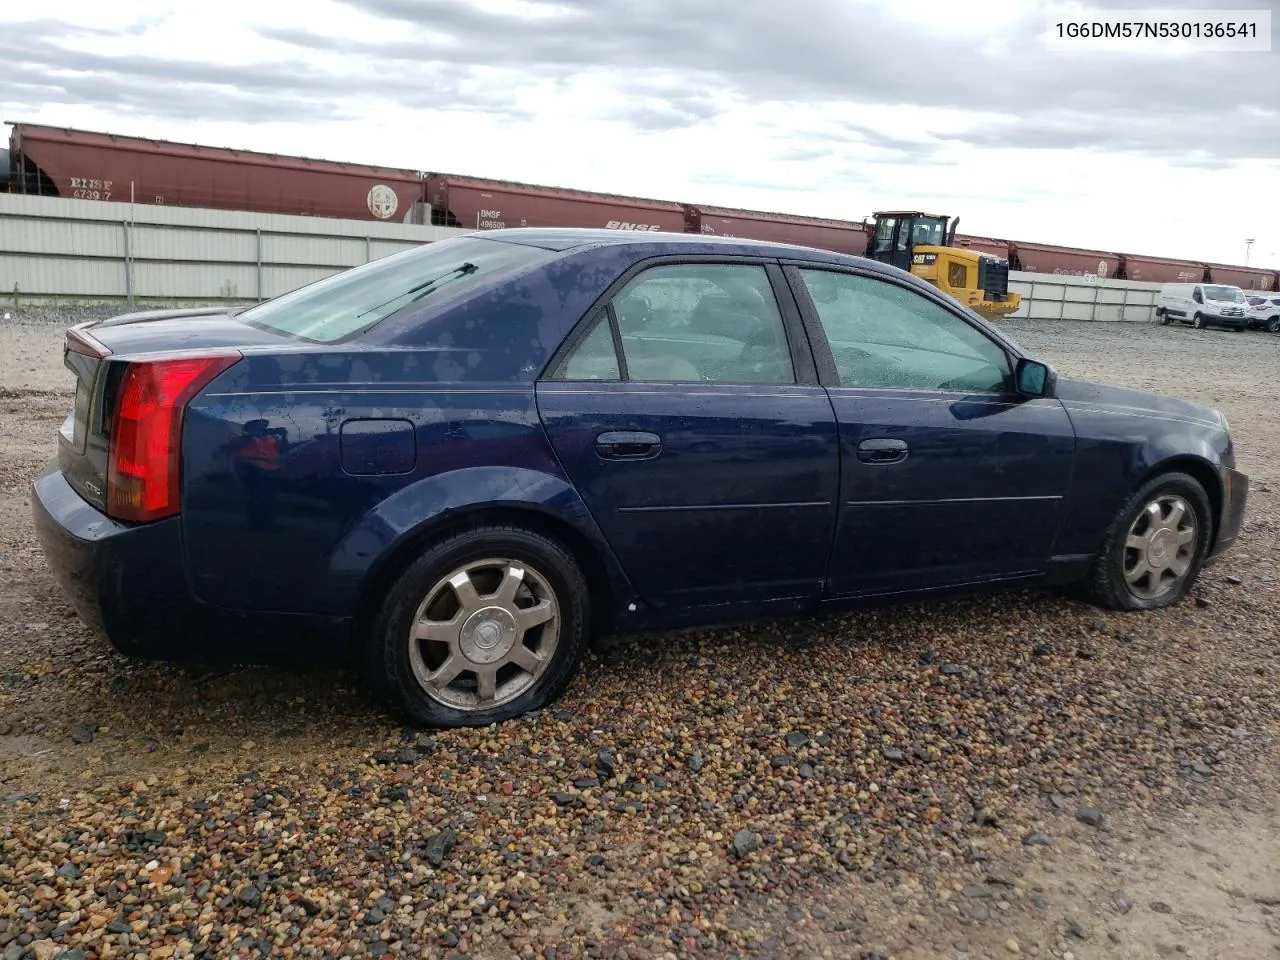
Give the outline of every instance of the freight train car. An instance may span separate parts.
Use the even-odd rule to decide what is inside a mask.
[[[350,164],[18,123],[11,134],[10,149],[17,158],[17,191],[97,201],[134,201],[140,203],[357,219],[410,222],[420,219],[423,184],[420,173],[412,170]]]
[[[866,226],[859,222],[807,217],[777,213],[730,208],[684,205],[686,232],[794,244],[861,256],[865,254],[869,235]]]
[[[11,135],[8,163],[0,150],[0,191],[103,200],[133,199],[138,202],[262,212],[425,223],[424,202],[433,204],[430,223],[474,229],[491,229],[503,226],[566,226],[697,233],[706,228],[725,234],[776,240],[865,254],[865,223],[722,208],[446,174],[438,174],[152,140],[29,124],[16,124]],[[1280,273],[1259,269],[959,235],[956,244],[1007,260],[1012,270],[1165,282],[1192,279],[1236,284],[1249,289],[1280,291]]]
[[[1122,279],[1134,281],[1167,283],[1186,282],[1196,283],[1207,281],[1206,264],[1192,261],[1124,254],[1121,259]]]
[[[1245,290],[1272,291],[1277,289],[1276,284],[1277,277],[1274,271],[1261,269],[1210,263],[1208,267],[1208,282],[1233,285]]]
[[[1015,241],[1010,243],[1010,266],[1012,270],[1035,273],[1082,276],[1091,274],[1101,278],[1115,278],[1120,262],[1119,255],[1109,252]]]
[[[438,173],[428,173],[425,178],[427,203],[432,207],[432,224],[479,230],[519,227],[583,227],[662,232],[683,232],[685,225],[684,206],[678,203],[656,200]]]

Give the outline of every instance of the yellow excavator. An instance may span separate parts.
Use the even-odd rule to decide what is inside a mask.
[[[1008,289],[1009,266],[1007,260],[954,245],[959,218],[949,221],[947,216],[911,211],[884,211],[875,213],[868,229],[867,257],[905,270],[933,284],[984,317],[991,318],[1009,315],[1018,309],[1022,298]]]

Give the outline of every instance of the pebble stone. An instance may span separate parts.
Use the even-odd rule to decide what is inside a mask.
[[[490,727],[434,731],[407,729],[372,703],[359,678],[340,670],[174,666],[128,660],[111,651],[80,622],[48,576],[23,499],[69,406],[67,394],[0,396],[0,738],[31,753],[4,766],[0,800],[0,950],[21,960],[37,942],[54,942],[62,956],[170,960],[204,957],[551,957],[781,956],[789,932],[804,957],[814,928],[840,937],[832,956],[856,956],[897,934],[843,907],[824,918],[811,904],[828,890],[852,890],[891,907],[901,922],[954,908],[944,946],[1004,922],[1012,911],[1047,909],[1032,919],[1057,923],[1040,892],[995,883],[986,875],[1056,858],[1053,838],[1108,843],[1112,831],[1082,831],[1071,818],[1083,799],[1119,824],[1121,815],[1158,825],[1178,806],[1248,777],[1280,732],[1273,695],[1280,648],[1280,596],[1261,585],[1280,558],[1280,515],[1270,494],[1253,492],[1239,586],[1208,578],[1192,602],[1149,616],[1114,616],[1052,593],[1015,592],[667,635],[593,655],[561,699],[533,715]],[[1241,423],[1253,469],[1270,470],[1247,431],[1270,427]],[[88,308],[23,321],[56,325],[89,317]],[[1031,337],[1050,337],[1030,323],[1009,328]],[[1112,900],[1121,914],[1134,906],[1122,890]],[[799,922],[785,916],[793,903],[809,910]]]

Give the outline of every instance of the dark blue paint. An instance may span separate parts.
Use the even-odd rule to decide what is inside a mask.
[[[174,561],[180,557],[184,522],[176,518],[136,527],[113,522],[86,503],[52,463],[33,483],[33,512],[38,539],[58,582],[81,618],[128,656],[179,661],[230,660],[244,662],[287,659],[311,664],[343,658],[350,650],[350,623],[348,618],[282,613],[263,613],[217,607],[200,602],[192,594],[182,564]],[[229,580],[247,576],[241,566],[244,556],[224,557]]]
[[[355,476],[369,476],[410,473],[415,466],[417,454],[414,423],[406,419],[374,418],[354,418],[343,421],[339,431],[340,455],[343,472]]]
[[[834,388],[829,391],[840,426],[842,448],[841,511],[831,563],[830,590],[837,595],[930,589],[971,580],[1044,573],[1062,514],[1062,501],[1071,483],[1074,436],[1067,415],[1055,400],[1011,397],[959,396],[953,393]],[[900,440],[907,446],[904,460],[888,463],[866,463],[856,453],[862,442]]]
[[[1100,547],[1103,530],[1132,488],[1165,464],[1180,462],[1200,469],[1212,495],[1221,495],[1223,468],[1234,468],[1234,451],[1224,416],[1206,407],[1179,399],[1110,386],[1062,379],[1056,391],[1078,437],[1075,470],[1080,479],[1066,505],[1071,522],[1063,527],[1055,552],[1062,554],[1094,554]],[[1228,519],[1223,535],[1235,536]]]
[[[113,352],[94,384],[137,353],[235,346],[245,355],[194,399],[184,419],[182,517],[136,527],[107,520],[86,484],[102,484],[107,448],[90,433],[83,457],[67,438],[60,440],[60,470],[52,467],[34,483],[34,510],[45,553],[79,611],[126,651],[144,656],[270,658],[294,645],[316,660],[349,644],[384,577],[449,525],[494,509],[560,533],[598,577],[606,621],[618,629],[660,628],[863,602],[873,596],[1024,578],[1065,579],[1083,574],[1118,506],[1149,472],[1174,461],[1199,472],[1222,510],[1214,553],[1227,549],[1240,531],[1246,491],[1222,418],[1205,406],[1061,379],[1052,398],[837,389],[799,323],[805,308],[779,288],[800,382],[792,386],[570,383],[539,380],[565,340],[629,269],[656,256],[756,257],[761,261],[843,265],[897,280],[937,300],[935,288],[894,268],[838,254],[740,240],[598,231],[520,231],[487,234],[547,251],[532,268],[489,279],[464,295],[426,298],[348,341],[322,347],[253,328],[220,311],[125,318],[90,329]],[[1024,352],[964,309],[954,306],[1017,357]]]
[[[821,388],[800,386],[668,385],[632,383],[540,383],[537,402],[556,454],[644,599],[658,604],[718,604],[815,595],[821,589],[836,506],[839,471],[836,427],[830,402]],[[609,431],[648,431],[661,438],[662,454],[656,458],[632,461],[601,457],[597,438]]]

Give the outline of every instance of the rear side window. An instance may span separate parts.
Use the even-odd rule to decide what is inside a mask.
[[[342,272],[257,305],[239,314],[239,319],[258,327],[315,342],[330,343],[364,331],[409,304],[442,292],[451,295],[498,272],[546,257],[546,252],[538,248],[474,237],[455,237],[406,250]]]
[[[636,382],[705,382],[778,385],[795,383],[795,374],[783,320],[766,270],[763,266],[711,263],[653,266],[633,278],[597,317],[590,332],[564,361],[556,378],[568,380],[626,380]]]

